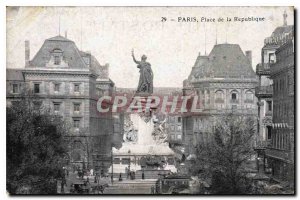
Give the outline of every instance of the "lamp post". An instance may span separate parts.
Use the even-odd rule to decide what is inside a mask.
[[[111,175],[111,183],[113,186],[113,152],[112,143],[111,145],[111,168],[112,166]]]

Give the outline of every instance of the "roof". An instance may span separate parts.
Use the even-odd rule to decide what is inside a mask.
[[[225,77],[234,78],[240,78],[242,75],[246,78],[256,78],[256,75],[251,65],[250,60],[246,57],[238,44],[230,44],[224,43],[226,44],[218,44],[214,46],[212,50],[208,56],[203,56],[199,55],[192,70],[191,74],[189,77],[190,80],[192,77],[199,78],[208,77],[212,77],[227,78]]]
[[[66,66],[70,69],[88,69],[92,72],[98,75],[102,78],[108,78],[108,71],[109,67],[108,64],[102,66],[93,55],[89,52],[80,51],[77,47],[75,43],[71,40],[59,35],[51,38],[46,39],[40,49],[31,61],[29,67],[32,68],[45,68],[51,57],[51,52],[58,53],[62,52],[63,56],[63,61],[67,63],[67,64],[60,68],[66,68]],[[90,63],[88,63],[86,58],[90,59]],[[54,68],[58,69],[59,67]]]
[[[87,68],[87,66],[84,61],[80,54],[80,53],[74,42],[68,39],[61,36],[57,36],[45,40],[44,43],[40,49],[31,61],[29,67],[33,67],[44,68],[49,61],[51,57],[51,52],[56,49],[58,49],[62,50],[63,54],[63,60],[68,63],[70,69],[71,68],[76,68],[78,69]]]
[[[6,69],[6,80],[9,81],[24,81],[24,78],[22,73],[22,69]]]
[[[287,36],[294,32],[294,25],[286,25],[284,26],[280,26],[275,29],[272,33],[270,37],[265,38],[264,42],[264,46],[263,49],[276,49],[280,46],[280,42]]]
[[[292,25],[288,25],[286,26],[280,26],[275,29],[272,34],[271,37],[275,37],[280,36],[284,34],[291,33],[289,32],[293,31],[294,26]]]
[[[72,42],[74,42],[62,36],[59,35],[51,38],[49,38],[45,40],[52,41],[61,41]]]

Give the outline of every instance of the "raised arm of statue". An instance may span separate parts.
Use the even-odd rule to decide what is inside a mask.
[[[132,48],[132,54],[133,60],[136,64],[140,64],[140,61],[137,61],[135,58],[134,54],[134,50]]]

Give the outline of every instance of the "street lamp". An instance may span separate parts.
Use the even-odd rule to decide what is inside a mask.
[[[111,168],[112,166],[111,170],[112,168],[111,173],[111,183],[113,186],[113,152],[112,143],[111,145]]]

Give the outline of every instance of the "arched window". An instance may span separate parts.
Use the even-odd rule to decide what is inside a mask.
[[[234,91],[231,91],[231,103],[238,103],[238,92],[236,90],[232,90]]]
[[[215,93],[215,102],[218,103],[224,103],[224,92],[221,90],[217,90]]]
[[[232,93],[231,96],[232,101],[233,100],[237,100],[237,94],[236,93]]]

